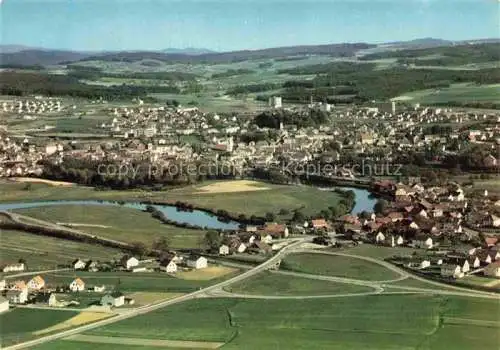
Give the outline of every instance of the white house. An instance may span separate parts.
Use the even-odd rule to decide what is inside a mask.
[[[206,268],[208,264],[208,262],[206,258],[201,256],[197,258],[189,258],[187,261],[187,266],[192,268],[199,269]]]
[[[457,264],[442,264],[441,267],[441,276],[446,277],[461,278],[465,275],[464,274],[461,269],[461,266]]]
[[[126,257],[122,258],[122,264],[125,268],[129,270],[139,265],[139,261],[137,258],[133,257]]]
[[[92,289],[88,289],[95,292],[101,292],[105,291],[106,287],[105,285],[100,285],[102,286],[95,285]]]
[[[69,288],[72,292],[77,292],[86,290],[85,289],[85,283],[80,278],[76,278],[70,283]]]
[[[267,244],[271,244],[273,240],[272,236],[269,234],[267,234],[267,235],[261,238],[262,242],[266,243]]]
[[[430,260],[426,259],[425,259],[420,262],[419,267],[420,269],[424,269],[430,266],[431,264]]]
[[[81,260],[82,259],[78,259],[74,261],[73,261],[72,265],[75,270],[81,270],[85,269],[86,265],[85,261]]]
[[[500,261],[495,261],[497,262],[494,262],[485,267],[484,272],[485,275],[488,276],[498,278],[500,278]]]
[[[226,245],[224,244],[219,247],[219,255],[228,255],[229,253],[229,247]]]
[[[6,289],[6,283],[5,279],[1,280],[0,281],[0,291],[2,291]]]
[[[386,237],[385,236],[382,232],[378,232],[376,236],[375,237],[375,241],[378,243],[382,243],[384,242]]]
[[[166,259],[161,262],[160,263],[160,270],[169,273],[175,273],[177,270],[177,264],[172,260],[174,259]]]
[[[479,258],[475,256],[470,256],[468,260],[469,266],[473,268],[477,268],[480,267],[480,262]]]
[[[242,253],[246,251],[247,247],[244,243],[240,243],[237,248],[237,252],[240,253]]]
[[[9,310],[9,300],[5,298],[0,296],[0,314]]]
[[[432,238],[428,237],[429,238],[422,238],[413,240],[413,245],[418,248],[432,249],[433,247],[433,242]]]
[[[124,295],[120,292],[112,292],[114,293],[107,294],[101,298],[101,302],[100,300],[101,305],[105,306],[109,306],[118,307],[124,305],[125,301],[125,299]]]
[[[11,303],[18,304],[22,304],[27,302],[28,298],[28,293],[27,289],[23,289],[25,290],[9,290],[6,295],[6,297]]]
[[[33,277],[27,284],[28,289],[33,290],[38,290],[42,289],[45,285],[45,281],[44,280],[40,275]]]

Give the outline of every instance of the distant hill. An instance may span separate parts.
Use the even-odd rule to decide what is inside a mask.
[[[253,50],[245,50],[225,52],[217,52],[202,48],[187,48],[183,49],[169,48],[159,51],[84,52],[33,48],[20,45],[0,45],[0,66],[43,66],[61,64],[89,60],[132,62],[147,60],[181,63],[222,63],[235,62],[253,59],[281,59],[293,56],[314,55],[325,55],[335,57],[349,57],[394,50],[428,49],[440,47],[446,47],[476,43],[493,43],[500,42],[500,39],[483,39],[453,42],[446,40],[431,38],[423,38],[414,40],[379,44],[355,43],[349,43],[318,45],[309,45],[282,47]]]
[[[7,52],[2,51],[0,54],[0,65],[5,66],[11,65],[26,66],[30,66],[39,65],[43,66],[59,64],[65,62],[77,61],[85,58],[89,56],[89,53],[76,52],[72,51],[56,50],[32,49]]]
[[[177,54],[194,55],[198,55],[211,53],[215,53],[216,51],[204,48],[194,48],[191,47],[182,49],[174,48],[169,48],[162,50],[161,51],[161,52],[169,54]]]
[[[360,43],[352,44],[310,45],[272,48],[256,50],[246,50],[226,52],[217,52],[192,55],[177,53],[169,53],[142,51],[143,52],[124,52],[112,53],[96,56],[85,57],[81,60],[94,60],[113,61],[134,62],[146,59],[153,59],[168,62],[191,63],[222,63],[235,62],[253,59],[266,59],[277,58],[300,55],[328,55],[338,57],[352,57],[357,51],[377,46],[372,44]]]
[[[436,47],[447,46],[451,46],[455,42],[446,40],[433,38],[420,38],[417,39],[406,41],[393,42],[382,45],[385,46],[390,46],[391,48],[408,49],[431,48]]]

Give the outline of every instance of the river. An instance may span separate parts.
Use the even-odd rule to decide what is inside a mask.
[[[235,230],[239,228],[239,224],[237,221],[221,222],[216,216],[202,210],[184,211],[178,210],[177,207],[170,205],[161,205],[157,204],[153,206],[165,214],[167,218],[180,224],[188,224],[200,227],[205,227],[209,229],[226,230]],[[9,203],[0,203],[0,211],[33,208],[60,205],[94,205],[121,206],[141,210],[146,210],[146,204],[142,204],[137,202],[125,202],[122,204],[110,201],[80,200],[57,200],[53,201],[42,201]],[[355,194],[355,205],[351,212],[353,214],[358,214],[364,211],[372,211],[377,200],[368,190],[349,187],[336,187],[342,190],[352,190]],[[334,190],[336,188],[323,188],[324,191]]]

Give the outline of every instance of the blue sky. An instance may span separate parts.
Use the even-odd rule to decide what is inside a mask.
[[[221,50],[252,49],[303,44],[314,44],[348,42],[382,42],[431,37],[455,40],[499,37],[499,0],[493,0],[259,0],[182,0],[3,0],[1,6],[0,27],[2,44],[15,44],[49,48],[84,50],[155,50],[173,47],[177,48],[198,47]]]

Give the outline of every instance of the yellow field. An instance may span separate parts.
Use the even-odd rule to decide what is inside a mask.
[[[138,306],[152,304],[162,301],[172,299],[177,297],[183,295],[182,293],[165,293],[157,292],[159,293],[151,292],[138,292],[130,294],[126,296],[135,299],[135,304],[132,306]]]
[[[214,267],[209,267],[202,269],[188,271],[184,272],[184,271],[176,273],[176,277],[183,279],[190,280],[209,280],[217,278],[237,271],[237,269],[228,267],[218,266],[212,266]]]
[[[36,178],[22,177],[16,177],[10,179],[15,182],[30,183],[41,183],[53,186],[73,186],[74,184],[69,182],[57,181]]]
[[[496,287],[499,285],[500,285],[500,280],[494,280],[490,282],[484,284],[484,286],[489,287],[491,288]]]
[[[258,191],[267,190],[270,188],[262,186],[262,183],[256,181],[246,180],[236,180],[234,181],[230,181],[218,182],[204,186],[200,188],[198,193],[234,193],[241,192]]]
[[[111,314],[107,313],[93,312],[89,312],[83,311],[77,315],[65,321],[48,328],[34,332],[33,335],[41,335],[52,332],[74,327],[93,322],[109,317]],[[65,312],[64,310],[60,312]]]

